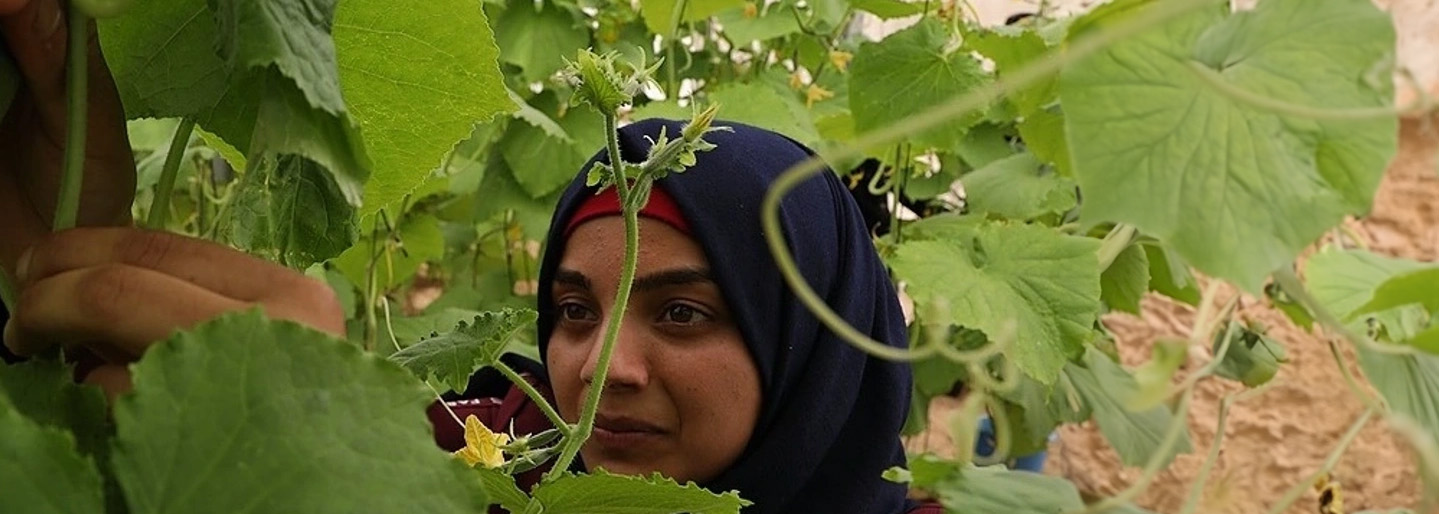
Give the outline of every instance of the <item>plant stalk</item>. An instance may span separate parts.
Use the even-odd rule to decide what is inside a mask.
[[[628,301],[636,270],[639,239],[637,210],[642,206],[633,206],[629,201],[631,190],[623,170],[623,160],[619,151],[616,113],[604,113],[610,164],[614,171],[614,184],[621,201],[626,237],[625,256],[618,287],[595,370],[578,423],[565,439],[563,448],[554,466],[546,476],[546,480],[555,478],[567,471],[578,453],[593,431],[594,420],[606,382],[612,356]]]
[[[1137,233],[1137,229],[1132,225],[1120,223],[1116,225],[1104,238],[1098,251],[1099,267],[1101,273],[1109,269],[1120,254],[1127,249]]]
[[[67,92],[68,104],[66,138],[59,197],[53,223],[54,230],[58,231],[75,228],[78,216],[84,171],[86,148],[88,97],[88,37],[90,18],[79,9],[69,9],[69,34],[67,52]]]
[[[158,230],[163,230],[166,225],[170,209],[170,200],[178,174],[178,170],[196,122],[190,118],[186,118],[181,121],[174,134],[160,177],[146,222],[147,228]]]
[[[1146,489],[1164,467],[1165,458],[1178,442],[1181,434],[1185,433],[1188,425],[1188,415],[1194,389],[1192,387],[1185,390],[1175,411],[1174,416],[1159,445],[1144,467],[1142,475],[1127,488],[1118,494],[1088,506],[1080,512],[1086,514],[1107,512],[1131,501]]]
[[[494,367],[519,388],[537,405],[560,433],[566,436],[570,435],[570,427],[542,394],[512,368],[503,362],[495,362]]]
[[[688,0],[677,0],[673,8],[669,27],[670,29],[666,43],[666,62],[667,80],[665,93],[667,100],[678,101],[679,85],[677,79],[677,70],[678,64],[674,57],[675,48],[678,43],[677,37],[683,18],[684,12],[688,6]],[[618,159],[612,156],[612,163]]]
[[[1283,512],[1292,504],[1321,476],[1334,468],[1346,450],[1353,442],[1370,419],[1378,412],[1374,409],[1369,407],[1351,426],[1338,443],[1331,451],[1319,469],[1307,476],[1305,480],[1291,487],[1281,499],[1269,510],[1267,514],[1279,514]]]

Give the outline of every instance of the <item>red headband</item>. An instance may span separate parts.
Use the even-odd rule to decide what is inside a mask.
[[[602,217],[620,215],[622,212],[618,195],[614,188],[610,187],[584,201],[575,211],[565,228],[564,234],[567,239],[578,226],[588,221]],[[652,188],[647,204],[639,211],[639,215],[663,222],[687,235],[691,235],[691,229],[673,198],[663,189],[657,186]]]

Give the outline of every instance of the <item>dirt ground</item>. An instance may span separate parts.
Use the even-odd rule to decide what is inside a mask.
[[[1271,327],[1270,335],[1284,343],[1293,362],[1283,367],[1273,387],[1263,395],[1231,407],[1222,452],[1209,481],[1199,512],[1221,514],[1263,513],[1289,489],[1313,472],[1363,409],[1359,401],[1348,392],[1323,338],[1298,328],[1261,299],[1241,297],[1238,313]],[[1439,145],[1439,118],[1427,123],[1417,120],[1404,121],[1400,154],[1390,166],[1370,216],[1348,223],[1372,251],[1420,260],[1439,260],[1439,170],[1435,158]],[[1419,485],[1409,448],[1377,421],[1367,425],[1333,473],[1341,485],[1347,513],[1372,509],[1417,508]],[[1141,474],[1137,468],[1125,468],[1092,423],[1061,427],[1059,440],[1052,445],[1045,472],[1072,480],[1086,496],[1109,496],[1121,491]],[[1139,505],[1161,513],[1177,512],[1196,477],[1213,438],[1220,398],[1239,389],[1237,384],[1210,379],[1198,386],[1189,420],[1195,452],[1177,458],[1137,500]],[[1188,337],[1195,309],[1153,294],[1143,302],[1143,317],[1124,314],[1107,316],[1103,321],[1116,335],[1126,365],[1136,365],[1147,359],[1149,345],[1159,337]],[[1317,493],[1310,490],[1285,513],[1302,514],[1319,512]],[[946,434],[936,432],[910,444],[942,451],[951,447]],[[940,401],[930,411],[938,427],[954,407],[954,402]],[[1220,297],[1225,301],[1237,292],[1229,288]],[[1349,354],[1350,368],[1358,372]]]

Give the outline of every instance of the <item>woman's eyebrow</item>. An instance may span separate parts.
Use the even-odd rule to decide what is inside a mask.
[[[704,283],[713,283],[714,280],[709,269],[705,268],[682,268],[656,272],[634,279],[633,290],[652,290],[666,287]]]
[[[592,289],[590,280],[580,272],[568,269],[561,268],[556,271],[554,282],[558,284],[571,286],[588,291]]]

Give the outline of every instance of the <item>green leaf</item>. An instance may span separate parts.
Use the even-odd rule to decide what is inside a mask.
[[[440,259],[444,254],[444,236],[440,229],[440,222],[432,215],[408,216],[401,221],[397,231],[399,246],[389,251],[388,255],[381,254],[375,264],[378,288],[383,291],[392,289],[406,282],[415,274],[422,263]],[[380,251],[372,238],[366,237],[346,250],[333,261],[335,265],[347,279],[356,284],[368,284],[371,256]],[[390,236],[376,215],[371,221],[379,225],[380,232],[378,244],[384,245]]]
[[[719,87],[709,96],[709,103],[720,105],[719,117],[724,120],[740,122],[771,130],[790,137],[803,143],[811,144],[819,140],[818,132],[801,103],[790,104],[772,88],[758,83],[748,84],[726,84]],[[682,120],[690,118],[686,113]]]
[[[767,8],[761,15],[751,18],[744,16],[744,8],[729,10],[718,14],[716,18],[723,27],[724,32],[733,45],[745,47],[756,41],[764,41],[800,32],[801,28],[793,7],[783,4],[775,4]]]
[[[1053,164],[1058,173],[1067,177],[1073,177],[1073,171],[1068,144],[1064,131],[1064,116],[1055,110],[1038,110],[1029,114],[1017,124],[1018,131],[1027,149],[1042,161]]]
[[[1003,407],[1011,427],[1013,437],[1010,455],[1018,456],[1034,454],[1048,449],[1052,431],[1061,424],[1082,422],[1090,418],[1091,413],[1076,391],[1066,386],[1061,388],[1062,381],[1052,386],[1042,384],[1034,380],[1021,376],[1018,385],[1013,390],[1000,393]]]
[[[537,318],[537,312],[527,309],[507,309],[495,312],[486,312],[474,317],[470,323],[461,322],[447,333],[434,335],[391,355],[390,359],[400,364],[421,378],[438,380],[456,391],[463,391],[471,375],[481,367],[494,365],[503,354],[507,343],[516,332],[533,324]]]
[[[652,34],[666,36],[670,35],[673,12],[677,3],[673,0],[640,0],[640,10],[646,26]],[[702,20],[728,9],[742,6],[745,0],[690,0],[685,3],[686,7],[679,21],[684,23]]]
[[[862,44],[851,64],[849,76],[850,104],[858,133],[870,132],[898,123],[914,115],[933,110],[935,106],[981,85],[988,81],[978,61],[968,53],[949,49],[950,35],[942,22],[927,17],[917,25],[891,35],[879,42]],[[915,144],[942,149],[955,148],[968,128],[981,118],[980,110],[944,123],[911,139]]]
[[[985,30],[965,35],[964,45],[982,54],[993,61],[997,76],[1002,77],[1019,69],[1037,59],[1048,51],[1049,46],[1040,35],[1033,31],[1014,32],[1002,30]],[[1048,104],[1057,100],[1058,90],[1058,78],[1053,75],[1032,85],[1009,94],[1008,101],[1015,107],[1017,116],[1027,117],[1039,111]]]
[[[533,107],[511,89],[505,88],[512,102],[516,104],[517,110],[514,114],[515,118],[520,119],[535,127],[543,130],[546,135],[567,143],[573,142],[571,138],[563,128],[545,113]]]
[[[1395,34],[1390,17],[1366,0],[1338,0],[1319,3],[1303,0],[1266,0],[1253,10],[1229,14],[1226,1],[1113,45],[1105,51],[1071,64],[1061,75],[1061,94],[1076,172],[1085,195],[1084,218],[1090,222],[1109,221],[1130,223],[1170,244],[1197,268],[1257,294],[1268,273],[1292,261],[1301,250],[1347,215],[1368,210],[1380,178],[1397,145],[1397,120],[1391,115],[1362,120],[1320,121],[1258,109],[1219,92],[1196,73],[1209,73],[1237,88],[1296,104],[1322,108],[1389,108],[1394,102],[1391,82],[1387,78],[1386,60],[1393,60]],[[1127,1],[1076,24],[1104,24],[1146,6]]]
[[[99,514],[105,512],[101,477],[93,461],[77,453],[75,440],[65,431],[27,418],[3,396],[0,396],[0,444],[0,483],[5,484],[5,494],[0,495],[0,511],[35,514]]]
[[[637,121],[653,118],[658,118],[676,120],[686,120],[691,114],[690,110],[680,106],[675,102],[671,100],[650,102],[636,108],[631,115],[631,119]]]
[[[316,163],[294,154],[250,160],[251,166],[221,225],[221,236],[239,248],[300,269],[341,254],[355,243],[358,233],[354,211],[328,173]]]
[[[1383,283],[1394,276],[1428,268],[1432,265],[1414,261],[1387,257],[1360,250],[1331,250],[1318,253],[1310,257],[1306,264],[1304,275],[1307,286],[1316,300],[1341,319],[1352,319],[1354,315],[1374,298],[1376,289]]]
[[[353,118],[363,130],[374,171],[365,186],[365,206],[360,215],[369,216],[400,201],[427,180],[456,143],[469,137],[475,124],[515,109],[507,97],[497,61],[498,51],[487,19],[476,0],[431,0],[404,4],[403,9],[386,0],[341,0],[335,16],[334,36],[343,92]]]
[[[937,484],[934,488],[947,512],[974,513],[1057,513],[1083,509],[1084,504],[1073,484],[1065,479],[1031,472],[1013,471],[997,466],[984,468],[972,467],[964,469],[955,477]]]
[[[956,324],[985,332],[991,339],[1012,334],[1013,339],[1005,353],[1028,375],[1044,383],[1053,383],[1069,357],[1080,354],[1099,311],[1100,286],[1096,252],[1098,243],[1095,239],[1062,235],[1044,227],[1016,225],[986,225],[975,228],[970,236],[937,241],[910,241],[899,246],[890,264],[898,278],[908,284],[908,293],[918,301],[947,300]]]
[[[514,177],[530,197],[539,198],[554,193],[569,183],[593,154],[605,145],[604,118],[592,108],[573,108],[565,111],[564,116],[555,118],[560,128],[570,135],[572,142],[553,137],[543,129],[527,124],[512,124],[497,146],[514,173]],[[547,114],[561,112],[558,99],[550,92],[531,99],[536,109]]]
[[[1045,169],[1034,155],[1026,152],[1012,155],[993,162],[961,177],[966,201],[972,212],[986,212],[1013,220],[1029,220],[1047,214],[1064,212],[1077,206],[1077,192],[1073,181]]]
[[[24,362],[0,366],[0,400],[16,412],[41,425],[65,430],[73,435],[80,451],[85,455],[103,457],[109,453],[108,440],[113,430],[107,416],[105,398],[97,387],[78,385],[73,381],[70,368],[57,360],[36,358]]]
[[[134,514],[159,512],[469,512],[484,504],[483,490],[463,465],[433,445],[432,429],[422,413],[434,396],[400,367],[364,352],[353,345],[288,322],[270,322],[253,312],[227,315],[151,347],[132,369],[135,391],[119,399],[113,409],[119,433],[113,465]]]
[[[850,0],[851,6],[856,9],[868,12],[882,19],[887,20],[920,14],[924,12],[926,5],[922,2],[906,2],[902,0]]]
[[[469,321],[484,314],[480,311],[450,307],[440,309],[415,317],[396,318],[392,319],[393,333],[402,348],[413,345],[425,338],[438,333],[452,331],[459,323]]]
[[[1166,296],[1196,307],[1201,299],[1201,293],[1198,288],[1198,284],[1189,267],[1179,255],[1167,247],[1157,244],[1144,243],[1143,247],[1150,267],[1149,274],[1149,289]]]
[[[1439,286],[1439,268],[1427,268],[1395,275],[1381,283],[1372,293],[1373,298],[1350,315],[1355,316],[1389,309],[1409,304],[1420,304],[1429,312],[1439,311],[1439,295],[1435,295],[1436,286]]]
[[[1221,377],[1241,382],[1248,387],[1257,387],[1271,380],[1277,373],[1280,364],[1288,362],[1285,349],[1281,343],[1247,326],[1236,326],[1228,350],[1223,359],[1215,369],[1215,374]],[[1223,339],[1224,333],[1216,335],[1213,350],[1217,352]]]
[[[589,46],[589,32],[576,18],[553,2],[534,4],[527,2],[512,2],[497,19],[495,25],[495,37],[499,47],[501,59],[521,68],[521,78],[526,82],[538,82],[546,80],[565,66],[565,58],[572,58],[578,50]]]
[[[476,466],[473,470],[477,473],[490,500],[491,504],[500,506],[511,513],[523,513],[531,499],[517,487],[514,476],[508,475],[497,469],[486,468],[482,466]]]
[[[1130,411],[1123,407],[1122,399],[1132,397],[1137,393],[1138,387],[1133,377],[1108,357],[1091,348],[1084,354],[1084,366],[1070,364],[1063,370],[1091,410],[1094,418],[1102,433],[1119,455],[1124,464],[1130,466],[1143,466],[1158,451],[1165,432],[1174,419],[1170,408],[1161,405],[1138,413]],[[1187,430],[1170,452],[1164,456],[1162,466],[1167,465],[1176,455],[1192,451]]]
[[[321,165],[330,172],[349,203],[359,206],[364,183],[369,177],[371,164],[359,134],[359,127],[348,115],[341,90],[334,43],[330,35],[336,4],[334,0],[272,0],[264,3],[247,0],[210,0],[216,23],[216,48],[228,72],[234,76],[257,75],[261,91],[254,132],[249,141],[247,152],[252,168],[257,157],[290,154],[301,155]]]
[[[1123,405],[1127,411],[1144,411],[1160,405],[1167,399],[1172,390],[1170,386],[1175,374],[1184,363],[1187,356],[1188,343],[1184,340],[1166,339],[1157,339],[1151,346],[1150,359],[1133,370],[1134,390],[1123,398]]]
[[[749,501],[742,499],[734,491],[718,494],[703,489],[693,483],[682,485],[658,474],[648,477],[620,476],[598,470],[591,474],[566,474],[554,480],[542,484],[534,490],[534,500],[542,504],[544,512],[584,512],[590,514],[739,514],[741,507],[752,505]]]
[[[1369,382],[1386,400],[1392,410],[1407,416],[1424,428],[1435,443],[1439,443],[1439,355],[1396,355],[1377,352],[1361,346],[1356,349],[1360,364]]]
[[[978,169],[1010,156],[1016,153],[1016,148],[1009,142],[1010,128],[987,122],[982,122],[970,129],[960,141],[954,152],[972,169]]]
[[[1101,275],[1101,299],[1112,309],[1136,314],[1140,314],[1140,301],[1148,290],[1151,281],[1150,272],[1150,264],[1145,246],[1140,244],[1131,244],[1122,251],[1108,268]]]

